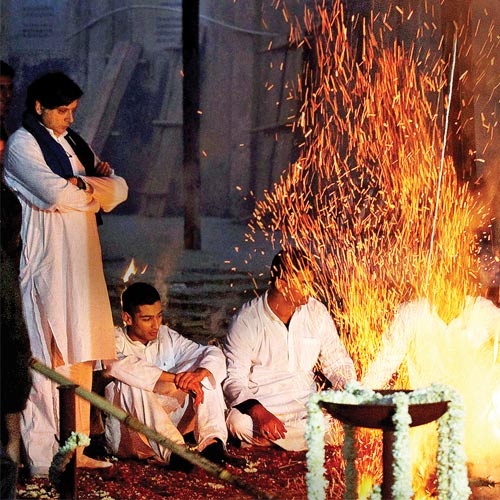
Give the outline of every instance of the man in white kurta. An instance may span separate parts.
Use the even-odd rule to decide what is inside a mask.
[[[225,422],[225,405],[220,384],[226,375],[225,361],[222,351],[214,346],[203,346],[186,338],[162,323],[162,306],[157,289],[146,283],[134,283],[127,288],[122,296],[123,317],[126,329],[116,328],[115,338],[118,360],[106,362],[106,374],[114,379],[106,388],[106,398],[145,424],[179,445],[184,445],[184,435],[193,431],[198,450],[209,459],[224,463],[228,457],[225,452],[227,433]],[[106,418],[106,438],[112,452],[120,457],[154,458],[168,464],[172,461],[171,451],[113,418]],[[218,449],[219,456],[210,452]]]
[[[113,173],[108,164],[101,162],[94,154],[95,174],[89,177],[72,145],[65,136],[78,102],[78,86],[76,92],[54,108],[44,106],[46,95],[42,94],[33,96],[32,120],[40,120],[38,127],[44,130],[47,138],[63,148],[72,170],[72,176],[66,178],[54,172],[48,164],[37,139],[22,126],[9,139],[6,156],[5,181],[17,195],[22,205],[22,222],[21,235],[23,246],[20,267],[20,282],[25,316],[33,355],[47,365],[55,368],[90,390],[92,378],[92,360],[115,357],[112,315],[103,271],[101,251],[95,213],[101,210],[107,212],[126,199],[128,189],[125,181]],[[35,372],[32,391],[23,418],[23,439],[32,473],[46,474],[58,446],[55,437],[59,435],[58,394],[55,384]],[[88,433],[90,407],[77,408],[77,430]],[[57,80],[47,92],[57,93]],[[63,87],[67,80],[61,77]]]
[[[356,378],[353,363],[338,335],[332,318],[323,304],[309,295],[313,277],[300,252],[293,250],[278,253],[271,266],[271,285],[267,292],[244,305],[233,319],[223,349],[227,359],[228,376],[223,385],[226,400],[231,409],[227,419],[228,430],[238,439],[254,445],[267,445],[273,443],[287,450],[306,450],[305,432],[306,426],[306,404],[311,394],[318,390],[313,371],[316,367],[331,383],[334,390],[342,389],[346,382]],[[329,442],[333,442],[339,437],[332,434]]]

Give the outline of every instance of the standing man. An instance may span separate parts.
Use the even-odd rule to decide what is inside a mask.
[[[7,132],[4,126],[11,102],[14,73],[13,67],[0,60],[0,113],[1,125],[0,148],[0,161],[2,178],[1,187],[1,257],[0,288],[1,302],[0,306],[1,316],[0,334],[1,340],[0,352],[1,356],[0,367],[1,398],[0,407],[1,430],[0,467],[0,498],[7,500],[16,498],[17,473],[20,460],[21,432],[20,418],[26,404],[31,387],[31,371],[29,365],[31,354],[29,338],[23,317],[18,277],[21,245],[20,233],[21,223],[21,206],[16,197],[3,181],[4,148],[7,137]]]
[[[355,379],[356,375],[353,363],[339,337],[331,317],[324,305],[310,296],[314,276],[305,254],[293,248],[279,252],[272,261],[269,288],[263,295],[247,303],[234,317],[224,344],[228,375],[223,385],[226,400],[231,408],[227,420],[228,429],[236,438],[254,445],[269,446],[273,443],[287,450],[306,450],[305,430],[306,426],[306,404],[311,394],[317,391],[313,370],[317,367],[331,383],[334,390],[342,389],[347,381]],[[332,435],[332,443],[336,436]]]
[[[103,270],[96,215],[101,210],[107,212],[126,199],[128,190],[125,180],[116,176],[108,163],[100,161],[82,138],[70,129],[82,92],[78,85],[63,73],[49,73],[32,82],[28,88],[22,126],[8,140],[6,153],[5,182],[17,194],[22,207],[21,237],[23,242],[20,269],[20,281],[23,305],[33,355],[86,389],[91,389],[93,360],[114,358],[113,322]],[[46,475],[58,446],[56,438],[59,432],[58,395],[55,384],[35,372],[33,386],[22,421],[23,438],[32,474]],[[77,397],[76,430],[89,434],[90,404]],[[76,463],[80,467],[96,467],[110,465],[87,458],[80,447],[77,451]]]
[[[21,245],[20,232],[22,212],[20,203],[15,195],[7,186],[4,181],[4,169],[5,149],[8,138],[8,133],[5,124],[9,111],[11,103],[13,91],[13,85],[15,73],[13,68],[3,60],[0,63],[0,155],[1,177],[1,236],[2,248],[6,251],[8,255],[14,259],[13,264],[18,267],[21,250]]]
[[[5,126],[5,122],[9,111],[13,92],[13,83],[15,72],[13,68],[9,64],[2,60],[0,62],[0,130],[2,139],[6,139],[8,134]]]
[[[122,294],[122,305],[125,330],[116,328],[116,346],[119,360],[106,362],[106,374],[114,379],[106,388],[106,398],[148,426],[180,445],[184,445],[184,436],[193,431],[197,448],[204,457],[219,464],[231,463],[236,465],[239,459],[227,455],[225,449],[227,434],[224,415],[225,407],[221,386],[226,374],[225,361],[222,351],[217,347],[200,345],[182,336],[162,323],[163,315],[159,292],[149,284],[137,282],[129,286]],[[188,471],[193,466],[169,450],[115,419],[108,416],[106,420],[106,439],[113,453],[120,457],[154,458],[168,464],[174,469]]]

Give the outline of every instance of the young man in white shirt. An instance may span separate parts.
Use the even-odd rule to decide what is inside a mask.
[[[222,351],[214,346],[205,346],[189,340],[164,324],[162,305],[158,291],[149,284],[137,282],[129,286],[122,294],[122,307],[125,329],[117,328],[115,337],[118,359],[106,362],[106,374],[114,379],[106,388],[106,397],[113,403],[180,446],[185,444],[184,436],[193,431],[198,451],[206,458],[221,465],[228,463],[240,465],[240,460],[226,454],[227,429],[225,423],[225,406],[220,383],[226,377],[225,361]],[[160,445],[112,418],[106,420],[106,440],[113,453],[120,457],[154,458],[170,465],[173,469],[189,471],[192,465],[174,454],[167,448]]]

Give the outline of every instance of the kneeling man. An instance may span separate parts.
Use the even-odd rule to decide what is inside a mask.
[[[106,398],[114,404],[177,444],[184,445],[184,436],[193,431],[198,450],[208,459],[221,465],[232,460],[225,452],[227,430],[224,417],[225,407],[220,383],[226,376],[225,359],[221,350],[214,346],[203,346],[186,338],[162,323],[162,305],[158,291],[149,284],[137,282],[129,286],[122,294],[122,312],[125,329],[117,328],[115,334],[118,360],[106,361],[106,375],[114,379],[106,388]],[[116,419],[109,417],[106,422],[106,439],[111,451],[119,457],[155,458],[169,464],[171,468],[187,471],[193,466],[169,450],[126,426]]]

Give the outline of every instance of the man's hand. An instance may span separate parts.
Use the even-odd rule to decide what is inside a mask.
[[[71,177],[67,179],[68,181],[69,182],[74,185],[80,189],[85,191],[87,186],[86,184],[81,177],[75,176],[76,177]]]
[[[211,376],[211,372],[204,368],[199,368],[191,372],[180,372],[175,375],[174,382],[177,388],[190,394],[194,397],[194,405],[197,406],[204,402],[204,397],[203,388],[200,382],[206,377]]]
[[[285,437],[285,433],[287,432],[285,425],[272,413],[267,410],[262,404],[258,403],[253,406],[248,412],[253,421],[254,433],[259,436],[270,441],[274,441]]]
[[[98,162],[95,168],[96,174],[96,176],[107,177],[111,176],[112,172],[112,170],[109,163],[107,162],[101,161],[99,162]]]

